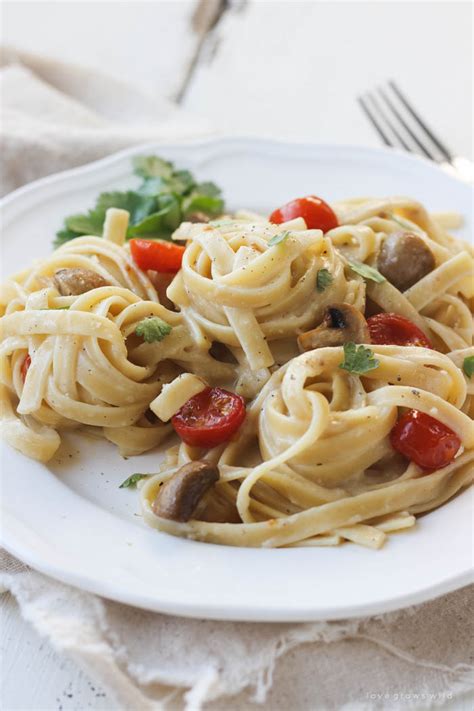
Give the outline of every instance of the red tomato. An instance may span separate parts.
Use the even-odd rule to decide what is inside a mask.
[[[20,371],[23,382],[25,381],[28,370],[31,364],[31,358],[28,354],[23,361]]]
[[[399,420],[390,433],[390,440],[393,448],[414,462],[424,470],[436,470],[447,466],[454,458],[461,445],[461,440],[449,427],[432,417],[422,412],[415,410],[410,410]]]
[[[213,388],[209,387],[188,400],[172,418],[172,424],[176,432],[185,443],[192,446],[212,448],[228,440],[237,430],[245,419],[246,408],[244,399],[240,396],[217,387]]]
[[[408,319],[395,313],[379,313],[367,319],[368,326],[372,344],[385,345],[412,346],[416,346],[428,348],[434,348],[426,335],[412,322]]]
[[[306,196],[308,197],[299,198],[289,202],[274,211],[269,217],[269,221],[275,224],[279,224],[300,217],[304,219],[308,229],[321,229],[324,233],[338,226],[338,221],[336,215],[328,204],[320,198],[316,196]]]
[[[152,270],[163,273],[173,273],[180,270],[185,247],[170,242],[146,240],[142,239],[132,239],[130,242],[131,253],[134,260],[138,267],[143,270]]]

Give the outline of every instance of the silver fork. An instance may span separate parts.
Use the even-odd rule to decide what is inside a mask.
[[[454,154],[434,133],[413,107],[393,80],[389,80],[386,87],[381,87],[357,97],[358,102],[367,117],[385,144],[392,147],[401,147],[408,151],[423,155],[427,158],[436,162],[444,169],[465,181],[474,183],[474,163],[468,159]]]

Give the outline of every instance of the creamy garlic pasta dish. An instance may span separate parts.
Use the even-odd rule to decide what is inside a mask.
[[[161,531],[202,541],[237,546],[321,546],[350,541],[378,549],[389,534],[414,526],[416,515],[435,509],[471,483],[474,471],[474,352],[473,343],[474,265],[472,248],[448,234],[457,224],[454,214],[429,214],[421,204],[408,197],[352,198],[329,204],[314,196],[292,200],[265,217],[248,212],[226,213],[215,189],[182,183],[165,194],[176,200],[174,219],[166,229],[157,220],[170,215],[171,203],[149,181],[178,180],[175,174],[146,176],[149,215],[137,217],[129,206],[102,204],[102,222],[92,235],[73,228],[54,252],[11,277],[1,288],[1,424],[4,440],[28,457],[47,463],[59,449],[63,433],[76,428],[105,437],[127,458],[154,449],[157,453],[155,472],[130,475],[122,487],[138,485],[144,521]]]

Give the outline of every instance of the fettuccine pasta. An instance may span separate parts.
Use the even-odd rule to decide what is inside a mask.
[[[115,443],[123,456],[133,456],[158,447],[175,432],[180,443],[169,442],[158,473],[144,476],[139,490],[144,519],[150,526],[174,535],[233,546],[328,546],[350,541],[378,549],[390,533],[413,527],[419,514],[435,509],[471,483],[474,471],[474,376],[473,319],[474,289],[472,248],[449,234],[446,227],[458,226],[452,215],[430,215],[422,205],[408,198],[354,199],[328,204],[311,196],[287,204],[267,218],[245,212],[181,224],[168,243],[126,239],[129,217],[123,209],[108,209],[103,236],[79,236],[7,281],[0,290],[2,436],[26,456],[46,462],[60,449],[62,431],[83,427]]]

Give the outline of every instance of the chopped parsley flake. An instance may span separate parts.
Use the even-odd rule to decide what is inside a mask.
[[[334,279],[331,273],[327,269],[323,268],[318,270],[317,274],[316,283],[316,287],[318,292],[323,292],[326,288],[330,286]]]
[[[139,322],[136,327],[135,332],[136,335],[141,337],[148,343],[162,341],[172,331],[172,327],[167,322],[156,316],[152,317],[148,317]]]
[[[357,346],[352,342],[348,343],[344,344],[344,361],[338,366],[342,369],[354,374],[362,374],[377,368],[380,362],[375,358],[372,350],[362,345]]]
[[[283,232],[278,234],[271,238],[269,242],[268,241],[269,246],[274,246],[282,243],[285,242],[290,235],[290,231],[285,231]]]
[[[474,354],[473,356],[469,356],[464,359],[462,368],[465,374],[468,378],[472,378],[472,377],[474,373]]]
[[[386,281],[385,277],[376,269],[368,265],[348,259],[349,263],[352,270],[353,271],[363,277],[364,279],[373,281],[377,283],[382,283]]]
[[[135,473],[123,481],[119,488],[128,488],[132,487],[132,488],[136,486],[137,482],[144,478],[148,478],[150,476],[149,474]]]

